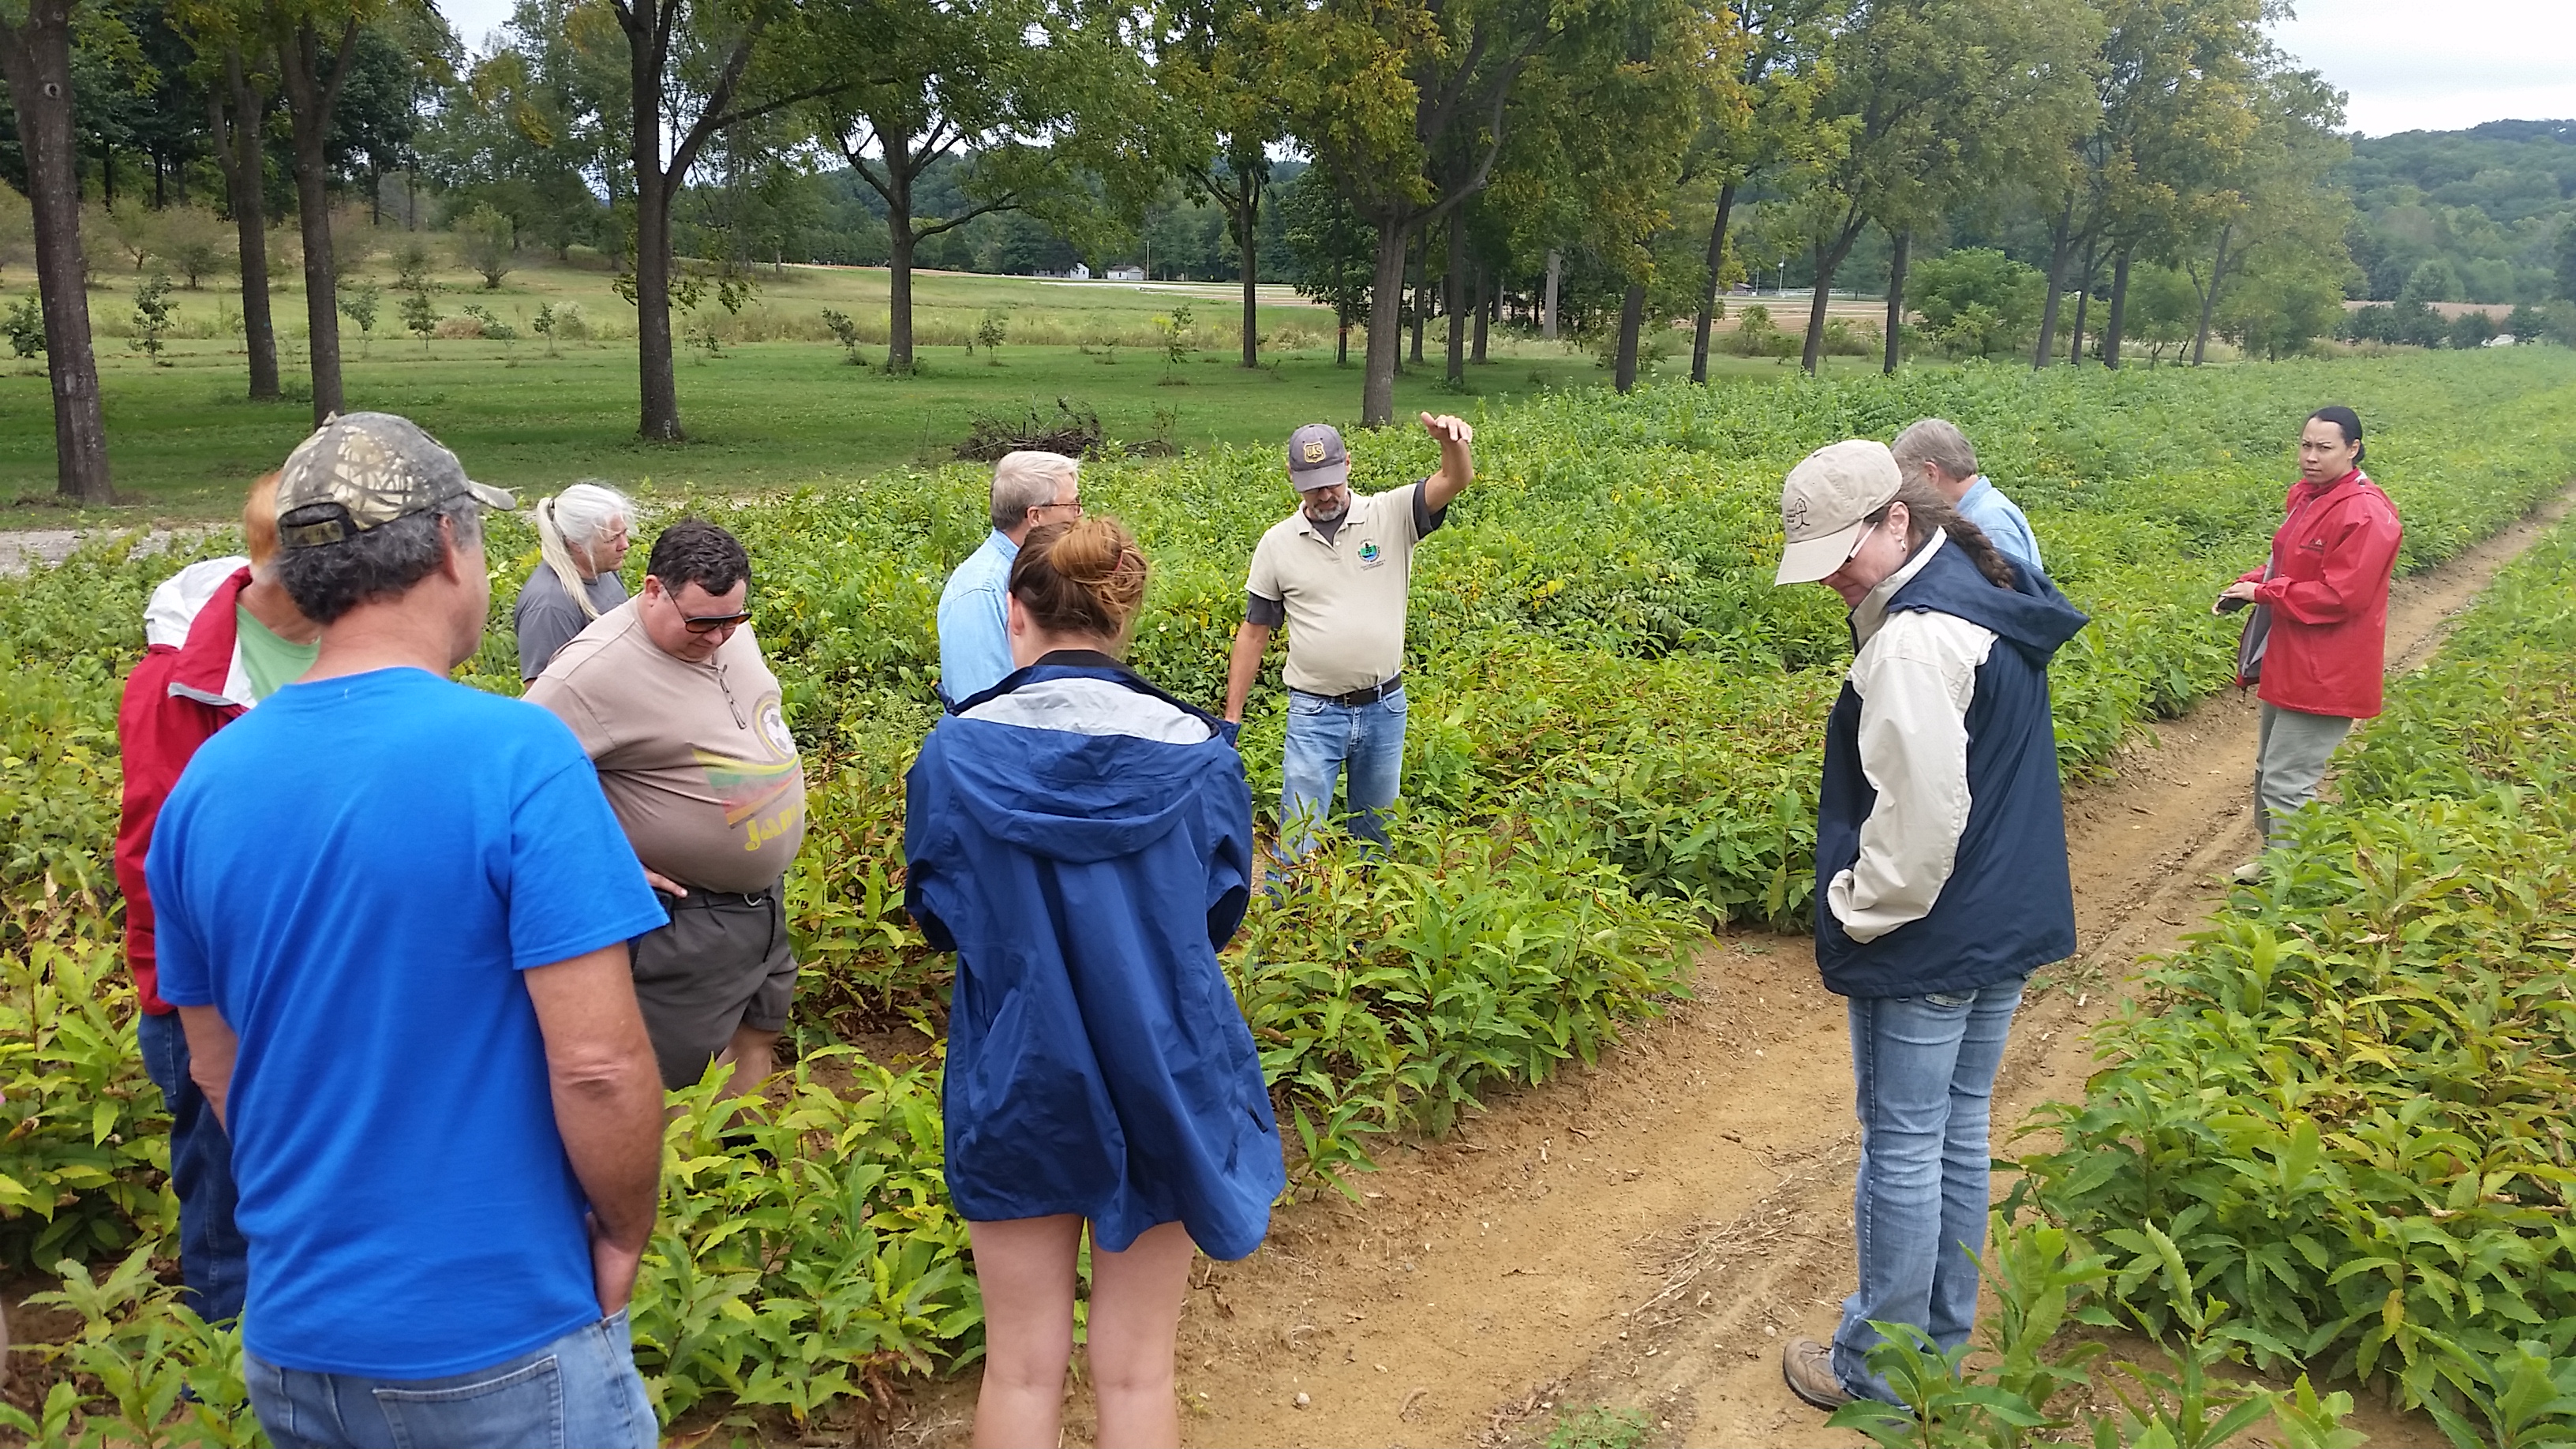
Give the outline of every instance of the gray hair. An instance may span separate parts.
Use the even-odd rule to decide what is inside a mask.
[[[990,494],[990,517],[995,530],[1007,532],[1026,523],[1028,509],[1050,504],[1063,483],[1078,477],[1078,465],[1075,459],[1051,452],[1023,450],[1007,453],[996,465]]]
[[[598,618],[598,610],[588,597],[582,572],[570,549],[577,544],[586,558],[591,556],[599,540],[618,522],[633,523],[632,503],[603,480],[586,479],[566,487],[558,494],[538,502],[534,511],[541,555],[586,618]]]
[[[328,544],[282,550],[277,560],[278,582],[305,617],[328,626],[358,606],[399,598],[433,572],[445,559],[448,546],[439,525],[442,519],[451,522],[457,547],[479,546],[483,536],[481,503],[461,494],[422,512],[407,515]]]
[[[1926,418],[1909,425],[1895,439],[1892,450],[1900,467],[1909,476],[1914,475],[1921,464],[1929,462],[1952,479],[1967,480],[1979,475],[1980,467],[1975,449],[1958,427],[1945,419]]]

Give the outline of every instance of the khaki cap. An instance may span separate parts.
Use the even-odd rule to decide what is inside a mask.
[[[280,545],[288,550],[327,545],[464,495],[500,511],[516,507],[513,493],[469,480],[458,458],[410,420],[389,413],[358,412],[332,417],[293,450],[283,466],[276,498]]]
[[[1887,445],[1872,440],[1853,439],[1830,444],[1811,453],[1790,472],[1784,485],[1781,508],[1785,545],[1775,578],[1775,585],[1817,582],[1833,574],[1850,558],[1860,542],[1868,516],[1896,500],[1903,475]]]

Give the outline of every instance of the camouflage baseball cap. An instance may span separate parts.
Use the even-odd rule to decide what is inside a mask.
[[[513,494],[470,480],[456,456],[410,420],[390,413],[358,412],[333,417],[294,449],[282,467],[276,498],[280,545],[288,550],[326,545],[465,495],[495,510],[515,508]]]

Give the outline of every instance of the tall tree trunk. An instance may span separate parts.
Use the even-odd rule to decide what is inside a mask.
[[[2034,370],[2045,368],[2052,360],[2054,339],[2069,248],[2069,239],[2074,201],[2070,193],[2051,231],[2051,248],[2041,326],[2033,362]]]
[[[1613,382],[1617,391],[1623,394],[1633,391],[1637,377],[1639,344],[1645,301],[1645,288],[1642,282],[1631,281],[1623,294]]]
[[[157,149],[150,152],[153,172],[153,209],[158,210],[165,209],[167,205],[167,193],[165,169],[161,153]]]
[[[1801,366],[1811,376],[1819,371],[1832,278],[1856,241],[1866,221],[1855,218],[1846,224],[1830,247],[1816,253],[1816,273],[1811,292],[1811,306]]]
[[[2091,285],[2098,268],[2097,242],[2088,242],[2085,248],[2075,288],[2077,299],[2076,313],[2069,348],[2069,366],[2080,366],[2083,356]]]
[[[1471,358],[1473,364],[1482,365],[1488,362],[1488,338],[1489,316],[1495,307],[1493,279],[1489,269],[1479,264],[1474,273],[1474,323]]]
[[[1261,187],[1257,177],[1240,175],[1237,183],[1242,205],[1234,214],[1242,276],[1242,318],[1241,367],[1258,368],[1257,254],[1257,225]]]
[[[1886,313],[1884,372],[1892,376],[1898,369],[1901,358],[1901,327],[1906,277],[1909,265],[1911,235],[1909,230],[1897,233],[1893,240]]]
[[[80,202],[71,65],[72,0],[31,0],[24,21],[0,20],[0,79],[7,82],[27,173],[55,428],[59,495],[76,505],[101,506],[113,501],[85,284],[85,269],[79,237]]]
[[[246,77],[238,46],[226,46],[222,74],[209,89],[209,116],[213,149],[225,181],[237,233],[244,337],[248,357],[249,397],[254,401],[277,401],[281,394],[265,241],[264,150],[262,142],[267,103]]]
[[[631,128],[630,157],[636,188],[635,300],[638,312],[639,436],[651,442],[680,442],[685,438],[677,405],[673,330],[670,313],[670,187],[661,156],[662,125],[661,110],[662,70],[659,48],[630,33]]]
[[[1462,386],[1465,378],[1466,327],[1464,288],[1465,284],[1465,230],[1462,213],[1453,214],[1447,229],[1447,256],[1442,291],[1447,323],[1446,355],[1446,380],[1453,385]]]
[[[1348,314],[1337,309],[1336,367],[1346,367],[1348,363],[1348,346],[1351,327],[1351,319]]]
[[[1401,310],[1411,238],[1402,219],[1391,216],[1380,221],[1367,331],[1363,386],[1362,427],[1384,426],[1393,420],[1393,386],[1403,342]]]
[[[1418,367],[1424,363],[1424,343],[1427,318],[1429,285],[1428,270],[1430,237],[1427,225],[1420,233],[1419,244],[1415,249],[1414,280],[1410,326],[1410,363]]]
[[[2231,222],[2222,227],[2209,284],[2202,294],[2202,303],[2193,350],[2192,365],[2198,367],[2204,363],[2206,343],[2210,333],[2215,302],[2223,279],[2232,227]]]
[[[2117,370],[2120,365],[2120,354],[2125,316],[2126,295],[2131,274],[2132,258],[2130,250],[2124,246],[2117,255],[2110,308],[2101,355],[2105,369]]]
[[[1563,262],[1561,250],[1552,248],[1547,252],[1541,318],[1542,339],[1552,342],[1558,339],[1558,302]]]
[[[112,210],[116,200],[116,152],[112,143],[103,143],[101,150],[102,172],[102,201],[104,206]]]
[[[1706,260],[1706,274],[1700,308],[1696,319],[1691,378],[1694,383],[1705,384],[1714,322],[1717,316],[1729,223],[1738,183],[1731,179],[1722,184],[1718,197]]]
[[[325,58],[318,35],[308,18],[278,48],[280,71],[288,95],[307,301],[312,407],[316,426],[344,410],[333,248],[330,226],[328,145],[332,117],[359,29],[353,18],[345,24],[335,55]]]
[[[912,233],[907,203],[902,226],[890,230],[889,278],[889,341],[886,369],[892,375],[909,375],[914,367],[915,336],[912,290],[912,275],[918,239]]]

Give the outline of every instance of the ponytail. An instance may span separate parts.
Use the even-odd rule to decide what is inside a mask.
[[[1909,512],[1908,537],[1909,553],[1921,547],[1936,529],[1946,534],[1951,542],[1962,549],[1984,577],[1998,588],[2015,589],[2016,579],[2012,565],[1978,525],[1964,517],[1944,494],[1920,477],[1910,477],[1901,482],[1895,502],[1905,503]],[[1882,508],[1872,519],[1883,519],[1887,510]]]
[[[596,619],[600,612],[590,600],[581,568],[573,557],[568,536],[579,536],[585,555],[592,552],[599,537],[617,520],[632,522],[631,504],[624,496],[603,485],[585,482],[571,485],[557,495],[539,500],[534,510],[541,556],[587,619]]]

